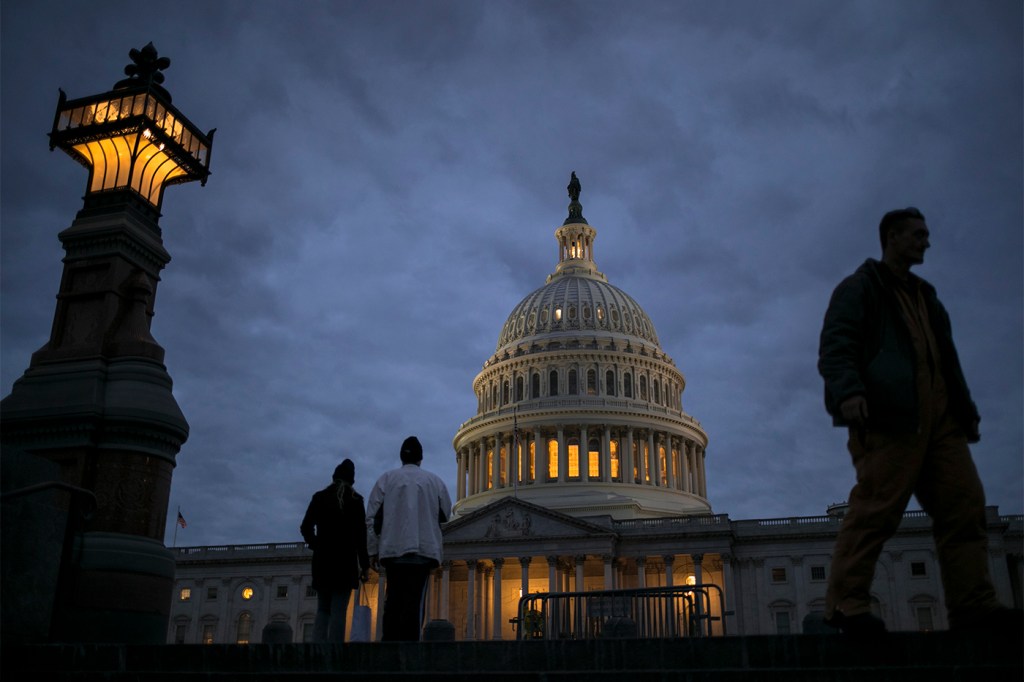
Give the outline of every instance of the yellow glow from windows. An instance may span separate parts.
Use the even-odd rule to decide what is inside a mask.
[[[535,480],[536,476],[535,466],[536,462],[536,453],[535,442],[530,441],[528,451],[528,480],[531,481]]]
[[[620,469],[620,462],[618,448],[618,440],[611,440],[609,444],[610,446],[610,474],[612,479],[615,480],[619,479],[621,474]]]
[[[250,587],[246,587],[242,589],[241,594],[243,600],[251,600],[254,595],[254,590]]]
[[[555,321],[560,321],[562,316],[562,310],[560,307],[556,307],[554,311],[554,317]]]
[[[189,601],[191,596],[191,589],[187,587],[181,588],[179,597],[180,601]]]
[[[485,489],[491,489],[493,486],[494,478],[493,474],[494,456],[493,450],[488,450],[486,454],[486,476]]]
[[[548,442],[548,477],[551,479],[557,479],[559,471],[558,442],[554,439],[550,439]]]
[[[659,446],[660,477],[660,482],[663,487],[667,485],[668,464],[666,455],[666,451],[663,446]]]
[[[578,443],[571,443],[567,446],[568,450],[568,476],[571,478],[578,478],[580,475],[580,464],[579,457],[580,449]]]
[[[504,485],[506,482],[507,458],[506,448],[502,447],[499,452],[499,468],[498,477],[501,484]]]
[[[686,585],[688,585],[692,586],[696,584],[696,580],[694,575],[690,574],[692,575],[687,575],[686,579],[685,580]]]
[[[588,454],[588,475],[591,479],[600,477],[600,452],[597,450],[590,450]]]

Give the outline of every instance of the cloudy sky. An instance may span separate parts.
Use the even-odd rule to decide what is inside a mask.
[[[847,496],[853,477],[843,435],[825,416],[815,363],[821,319],[833,286],[867,257],[878,257],[876,223],[887,209],[915,204],[928,216],[933,247],[919,273],[934,283],[950,312],[963,365],[982,414],[983,441],[973,449],[990,501],[1004,513],[1022,513],[1022,289],[1022,167],[1022,6],[1018,0],[961,2],[918,1],[636,2],[385,1],[375,2],[37,2],[4,2],[0,11],[2,163],[2,386],[5,396],[49,334],[64,256],[57,236],[80,208],[87,170],[46,144],[60,86],[74,98],[107,90],[121,77],[128,50],[150,42],[173,61],[165,80],[176,106],[204,130],[217,127],[209,183],[171,187],[165,196],[161,226],[172,261],[162,275],[153,326],[192,432],[176,461],[166,542],[172,543],[174,510],[179,506],[189,525],[177,535],[177,545],[295,541],[306,503],[344,456],[357,462],[357,487],[367,493],[378,474],[397,465],[400,441],[415,433],[426,447],[425,465],[455,485],[454,433],[477,409],[470,382],[492,352],[507,314],[552,271],[558,257],[553,232],[565,218],[570,170],[582,179],[584,215],[598,231],[594,257],[601,271],[645,308],[687,382],[683,403],[708,431],[708,484],[714,511],[739,519],[819,514]]]

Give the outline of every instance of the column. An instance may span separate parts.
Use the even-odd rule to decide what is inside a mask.
[[[704,609],[703,601],[704,597],[704,593],[699,593],[695,595],[695,604],[698,626],[698,631],[703,635],[707,630],[703,619]],[[702,568],[701,563],[703,559],[703,554],[691,554],[694,565],[694,570],[695,582],[698,586],[702,584]]]
[[[684,440],[682,454],[681,452],[683,475],[683,490],[687,492],[693,492],[693,488],[691,480],[692,473],[691,458],[693,447],[693,441],[688,440]]]
[[[466,621],[466,625],[465,640],[473,640],[476,638],[475,629],[475,591],[476,573],[477,561],[472,559],[466,561],[468,571],[467,582]]]
[[[444,561],[442,564],[442,580],[440,594],[440,607],[438,617],[444,620],[449,620],[450,583],[450,579],[451,561]]]
[[[601,453],[601,475],[600,480],[604,482],[611,482],[611,450],[610,445],[611,441],[610,426],[606,423],[603,429],[603,433]]]
[[[636,558],[637,574],[638,588],[646,588],[646,557],[641,556]]]
[[[501,590],[502,580],[502,570],[504,562],[504,558],[496,558],[491,560],[494,566],[493,575],[493,584],[492,603],[493,617],[492,638],[498,640],[502,639],[502,594]]]
[[[792,572],[792,577],[795,593],[795,622],[791,624],[792,632],[798,633],[801,631],[803,618],[807,614],[806,607],[805,584],[802,567],[803,561],[803,555],[793,555],[791,559],[793,569]],[[895,600],[891,603],[895,604]]]
[[[639,479],[639,484],[644,486],[646,477],[646,459],[644,455],[644,449],[645,445],[643,440],[638,440],[637,445],[636,461],[637,469],[637,475]]]
[[[580,424],[580,446],[579,451],[580,465],[580,480],[584,482],[589,482],[589,442],[586,425]]]
[[[723,607],[726,612],[734,609],[733,605],[734,585],[734,573],[732,564],[733,558],[731,554],[720,554],[721,558],[723,574]],[[729,629],[734,629],[737,625],[735,621],[727,622],[727,616],[722,614],[723,634],[727,633]]]
[[[657,449],[657,444],[654,429],[648,429],[648,464],[651,470],[651,480],[650,485],[656,486],[660,485],[660,458]]]
[[[665,567],[665,587],[672,587],[674,584],[673,568],[675,557],[674,555],[664,555],[663,559]]]
[[[614,570],[614,557],[611,555],[603,555],[602,557],[604,568],[604,584],[603,589],[608,590],[615,589]]]
[[[464,448],[459,451],[457,458],[457,500],[461,500],[466,496],[465,483],[466,470],[465,469],[465,450]]]
[[[504,436],[500,431],[494,434],[494,452],[492,465],[493,487],[496,489],[505,487],[505,482],[502,481],[508,461],[502,462],[501,455],[501,451],[504,445]],[[507,448],[506,450],[506,459],[507,457]]]
[[[558,556],[547,556],[546,558],[548,565],[548,578],[549,582],[548,591],[552,593],[561,591],[559,588],[557,581],[557,564]]]
[[[481,437],[479,444],[479,451],[477,471],[477,493],[486,491],[486,457],[487,447],[486,438]]]
[[[675,451],[673,447],[674,438],[670,434],[666,434],[666,446],[667,486],[671,489],[676,489],[676,483],[675,466],[676,458]]]
[[[558,451],[558,482],[564,482],[567,480],[568,463],[568,450],[566,441],[564,435],[564,429],[563,425],[558,425],[557,429]]]
[[[525,597],[530,594],[529,585],[529,566],[531,562],[531,557],[527,556],[528,557],[519,557],[519,562],[521,566],[521,597]]]
[[[620,442],[620,457],[622,469],[622,481],[625,483],[634,483],[633,466],[634,468],[633,447],[633,427],[626,428],[626,436],[624,444]]]
[[[578,555],[574,557],[575,563],[575,592],[581,592],[585,591],[584,586],[584,567],[586,556],[584,555]]]
[[[696,451],[698,471],[699,475],[699,484],[700,496],[707,498],[706,479],[705,456],[705,451],[703,447],[698,447]]]
[[[543,483],[547,481],[548,470],[547,451],[547,444],[546,439],[542,439],[540,428],[535,428],[533,432],[534,433],[535,453],[535,482],[539,483]]]

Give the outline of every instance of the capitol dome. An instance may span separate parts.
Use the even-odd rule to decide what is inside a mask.
[[[461,426],[453,441],[458,464],[456,516],[465,515],[510,494],[576,516],[609,515],[616,519],[660,517],[712,511],[706,497],[704,459],[707,437],[699,423],[683,411],[681,399],[686,380],[662,348],[652,320],[633,298],[607,281],[593,259],[596,230],[583,219],[579,183],[574,172],[569,187],[569,216],[555,232],[558,248],[558,264],[543,286],[528,294],[510,313],[499,334],[496,350],[472,383],[478,402],[477,414]]]

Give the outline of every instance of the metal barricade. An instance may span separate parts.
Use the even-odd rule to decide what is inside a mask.
[[[671,638],[725,635],[725,617],[724,599],[721,588],[713,583],[650,588],[554,593],[536,593],[520,597],[517,618],[517,639]]]

